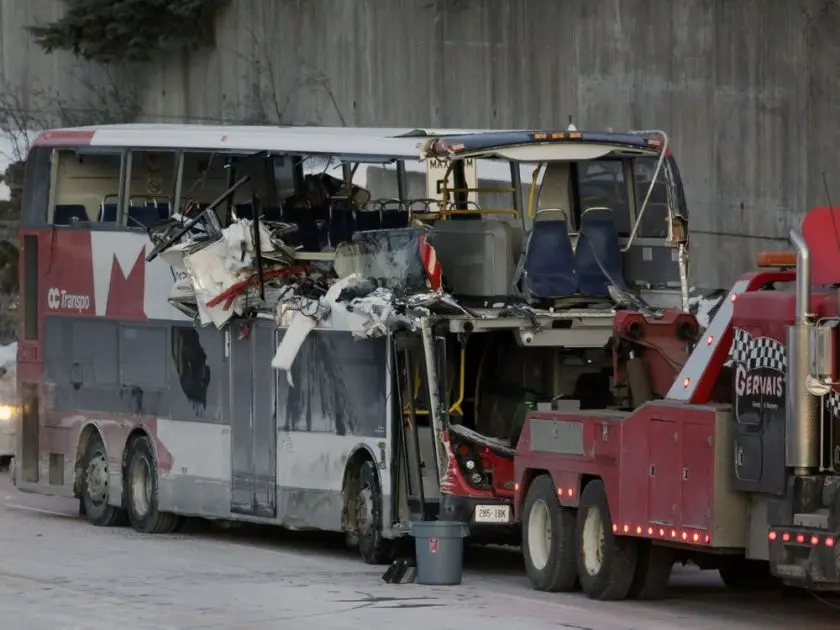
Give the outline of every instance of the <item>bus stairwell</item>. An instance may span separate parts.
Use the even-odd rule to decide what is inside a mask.
[[[438,515],[440,501],[440,479],[435,448],[436,438],[430,410],[425,364],[422,343],[415,337],[402,337],[395,337],[393,363],[396,367],[395,389],[396,399],[394,408],[398,410],[397,427],[396,467],[394,500],[395,514],[401,515],[399,520],[432,520]]]

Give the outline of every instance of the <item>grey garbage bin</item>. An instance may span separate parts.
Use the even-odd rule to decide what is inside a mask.
[[[424,585],[457,585],[462,583],[464,538],[468,535],[468,529],[463,523],[447,521],[417,521],[411,523],[411,535],[415,538],[416,560],[416,583]]]

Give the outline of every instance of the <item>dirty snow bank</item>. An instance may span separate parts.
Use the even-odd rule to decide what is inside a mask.
[[[6,345],[0,345],[0,404],[12,402],[16,399],[16,363],[17,343],[13,343]]]

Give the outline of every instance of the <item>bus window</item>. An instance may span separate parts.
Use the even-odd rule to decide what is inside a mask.
[[[637,234],[638,238],[649,238],[664,239],[668,237],[668,220],[667,199],[663,165],[648,201],[648,205],[641,220]],[[656,168],[657,158],[653,157],[635,158],[633,168],[635,183],[636,207],[638,212],[641,208],[647,194]]]
[[[578,163],[578,186],[581,214],[589,208],[600,207],[606,207],[613,211],[614,219],[619,236],[629,236],[631,229],[631,221],[629,203],[629,194],[622,161],[618,160],[600,160]]]
[[[122,159],[122,155],[120,151],[110,152],[70,150],[56,150],[53,155],[52,177],[55,184],[52,191],[48,223],[59,226],[88,225],[103,221],[102,208],[103,200],[110,197],[116,201],[119,190]]]
[[[126,193],[127,200],[125,218],[123,223],[126,227],[136,229],[145,229],[154,224],[167,219],[170,215],[175,194],[177,174],[177,153],[173,151],[134,150],[130,152],[129,172]],[[116,196],[103,201],[103,215],[108,220],[116,220]]]
[[[215,209],[221,226],[227,226],[234,212],[237,218],[252,218],[253,214],[252,198],[255,193],[260,197],[267,218],[273,212],[270,208],[275,192],[273,158],[262,153],[239,154],[198,152],[185,152],[183,156],[183,165],[178,208],[182,211],[189,202],[204,207],[224,193],[235,181],[244,176],[251,177],[247,185],[241,186],[229,200]]]

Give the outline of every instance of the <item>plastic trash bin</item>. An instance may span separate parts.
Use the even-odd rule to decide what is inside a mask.
[[[419,521],[411,523],[411,535],[415,538],[416,560],[416,583],[424,585],[458,585],[462,583],[464,538],[468,535],[468,529],[463,523],[447,521]]]

